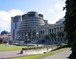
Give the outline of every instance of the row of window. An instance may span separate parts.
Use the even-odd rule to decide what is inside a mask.
[[[59,28],[49,29],[50,32],[62,31],[65,29],[62,27],[57,27]]]

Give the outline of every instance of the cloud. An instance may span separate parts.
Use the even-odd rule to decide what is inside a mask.
[[[24,12],[18,9],[16,10],[17,9],[13,9],[9,11],[1,11],[0,9],[0,32],[4,30],[9,31],[10,31],[11,25],[11,17],[13,16],[20,15],[24,14],[22,13]]]
[[[18,9],[12,9],[10,12],[11,16],[22,15],[23,13],[24,12]]]
[[[57,21],[65,16],[65,11],[61,10],[57,11],[59,10],[53,9],[48,9],[45,13],[43,10],[44,19],[48,20],[49,25],[50,24],[53,24]]]
[[[54,11],[54,9],[49,9],[48,8],[47,13],[53,13]]]
[[[10,18],[11,19],[10,13],[5,11],[0,11],[0,31],[5,30],[11,31],[10,30],[9,26],[10,28],[10,20],[11,22]]]
[[[63,10],[63,7],[66,5],[62,3],[61,5],[61,3],[57,3],[56,5],[55,3],[55,8],[60,9],[58,10]]]
[[[53,24],[57,21],[65,16],[65,11],[62,11],[58,13],[53,16],[49,21],[49,23],[52,23]]]
[[[60,12],[54,16],[57,20],[63,18],[65,15],[65,11],[61,12]]]
[[[51,16],[48,17],[50,17],[48,21],[48,22],[53,24],[57,21],[65,16],[65,12],[67,11],[63,11],[63,7],[65,7],[65,3],[61,2],[63,3],[57,3],[54,5],[52,11],[53,9],[53,13],[49,15]]]

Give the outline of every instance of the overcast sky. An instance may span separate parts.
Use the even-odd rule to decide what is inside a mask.
[[[44,15],[44,19],[48,20],[48,23],[52,24],[59,20],[60,19],[64,17],[65,13],[65,11],[63,11],[63,7],[65,6],[65,0],[0,0],[0,32],[3,30],[10,31],[11,25],[11,18],[12,16],[21,15],[26,13],[30,11],[35,11]]]

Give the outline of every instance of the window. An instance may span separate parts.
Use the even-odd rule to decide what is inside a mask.
[[[50,31],[51,33],[51,28]]]

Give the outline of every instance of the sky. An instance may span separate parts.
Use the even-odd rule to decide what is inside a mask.
[[[65,11],[63,11],[63,7],[65,6],[65,0],[0,0],[0,32],[4,30],[5,30],[9,32],[10,32],[11,28],[11,17],[13,17],[17,15],[21,15],[25,14],[30,11],[35,11],[39,13],[44,15],[44,19],[49,21],[48,22],[48,23],[53,24],[57,21],[65,16]]]

